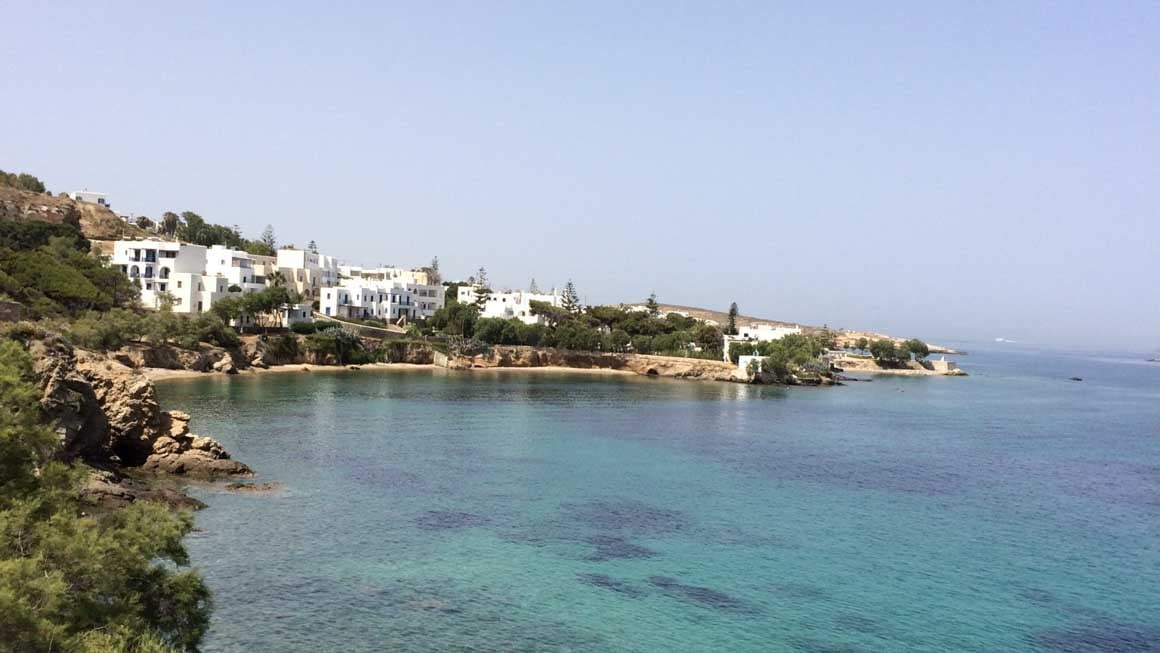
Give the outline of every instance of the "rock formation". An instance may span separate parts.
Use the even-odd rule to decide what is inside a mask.
[[[116,360],[81,350],[75,350],[62,340],[51,337],[30,342],[29,349],[34,357],[34,368],[40,381],[41,406],[60,436],[61,457],[67,460],[80,459],[98,466],[121,465],[203,478],[252,474],[247,466],[232,459],[219,443],[211,438],[191,434],[188,427],[189,415],[177,411],[167,412],[160,409],[152,380]]]

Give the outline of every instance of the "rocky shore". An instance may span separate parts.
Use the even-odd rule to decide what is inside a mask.
[[[252,469],[232,457],[215,439],[190,433],[190,415],[177,411],[161,411],[153,381],[139,370],[126,366],[116,358],[73,348],[61,339],[50,335],[28,343],[40,389],[40,407],[60,437],[59,457],[67,461],[83,462],[94,468],[86,492],[88,498],[96,503],[127,502],[142,498],[160,499],[177,505],[189,505],[187,498],[174,488],[155,486],[149,482],[151,476],[211,479],[252,475]]]
[[[968,376],[967,372],[952,365],[946,365],[941,362],[917,361],[909,361],[887,364],[868,358],[843,357],[835,360],[833,364],[845,372],[852,372],[904,376]]]

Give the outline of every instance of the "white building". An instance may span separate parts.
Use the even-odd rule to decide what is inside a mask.
[[[268,280],[256,270],[254,256],[242,250],[237,250],[220,245],[215,245],[206,250],[205,258],[205,274],[212,276],[220,276],[227,279],[228,287],[236,287],[242,292],[255,292],[265,289]]]
[[[284,328],[288,328],[297,323],[307,323],[313,321],[312,308],[311,304],[295,304],[280,308],[279,318],[280,326]]]
[[[197,313],[207,309],[212,303],[212,298],[203,294],[216,292],[219,284],[211,282],[208,286],[203,279],[205,264],[205,247],[155,239],[128,241],[115,241],[110,264],[118,268],[141,289],[143,305],[156,309],[159,305],[159,293],[169,293],[173,298],[173,311],[185,313]]]
[[[341,318],[376,319],[391,323],[428,318],[444,305],[443,287],[395,280],[387,281],[358,278],[348,278],[341,281],[341,286],[320,289],[320,310],[323,315]]]
[[[732,344],[740,342],[747,342],[751,343],[777,340],[789,335],[802,333],[800,326],[789,327],[758,323],[738,327],[738,335],[723,335],[723,352],[725,361],[729,362],[729,351]]]
[[[292,248],[278,249],[275,263],[276,267],[291,287],[299,293],[308,303],[320,298],[319,289],[336,286],[340,277],[337,258],[303,250]]]
[[[111,207],[106,194],[96,192],[92,192],[87,190],[77,191],[68,194],[69,197],[75,201],[97,204],[106,207]]]
[[[538,293],[532,293],[516,290],[489,293],[480,313],[480,317],[507,319],[517,319],[526,324],[535,324],[544,322],[544,318],[531,313],[531,302],[536,301],[543,302],[557,307],[562,306],[563,300],[562,296],[554,292],[550,294]],[[476,303],[476,285],[463,285],[458,288],[457,299],[460,303],[472,304]]]
[[[360,279],[368,281],[381,281],[385,282],[396,281],[421,285],[431,285],[428,272],[420,269],[407,269],[390,266],[384,266],[376,268],[368,268],[350,265],[340,265],[338,269],[340,277],[355,279]]]

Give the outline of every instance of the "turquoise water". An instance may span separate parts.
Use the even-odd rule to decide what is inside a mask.
[[[977,352],[960,360],[974,373],[968,378],[880,379],[833,389],[779,389],[629,377],[434,371],[317,373],[163,383],[163,404],[191,412],[195,431],[212,435],[282,489],[268,495],[237,495],[205,487],[194,493],[209,504],[187,544],[214,592],[217,604],[205,651],[1160,651],[1160,367],[1118,358]]]

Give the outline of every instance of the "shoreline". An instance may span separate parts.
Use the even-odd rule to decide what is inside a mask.
[[[266,368],[251,367],[234,374],[228,374],[216,371],[199,372],[194,370],[146,367],[136,368],[153,382],[159,382],[208,378],[256,376],[270,374],[359,371],[440,370],[455,372],[508,372],[512,371],[538,373],[567,373],[602,376],[609,375],[645,376],[629,370],[605,368],[584,368],[561,366],[506,366],[449,368],[430,363],[370,363],[354,366],[357,370],[345,365],[295,364],[279,365]]]

